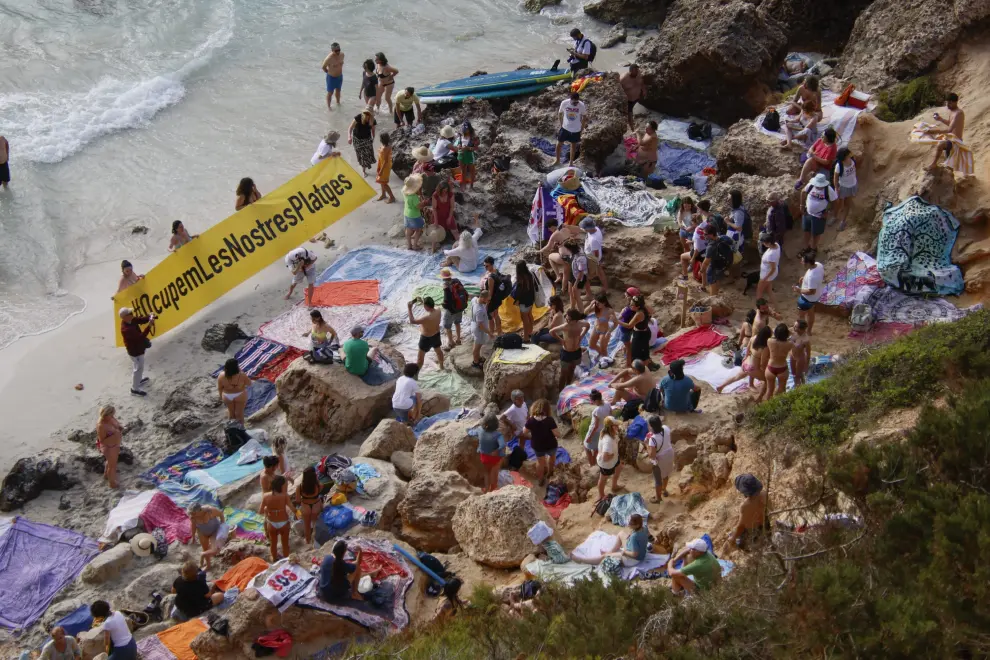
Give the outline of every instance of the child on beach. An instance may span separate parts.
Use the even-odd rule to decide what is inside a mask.
[[[380,136],[381,147],[378,156],[378,160],[376,182],[381,185],[381,194],[377,199],[377,201],[385,200],[387,204],[395,203],[395,197],[390,187],[389,182],[392,166],[392,149],[390,145],[390,135],[384,131]]]

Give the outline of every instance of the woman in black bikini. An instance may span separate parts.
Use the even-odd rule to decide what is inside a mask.
[[[378,77],[375,71],[375,64],[373,60],[369,59],[364,61],[363,66],[361,87],[359,91],[359,100],[363,100],[367,106],[374,106],[377,112],[378,94]]]
[[[641,294],[632,298],[631,304],[634,314],[628,323],[618,322],[622,327],[626,327],[632,330],[630,349],[632,360],[640,359],[653,369],[653,364],[650,357],[650,342],[652,333],[649,328],[650,313]]]
[[[315,522],[319,518],[323,505],[321,495],[321,489],[314,466],[309,466],[304,470],[301,484],[296,493],[300,506],[304,523],[306,544],[312,543],[312,532]]]
[[[390,65],[384,53],[378,52],[375,56],[375,72],[378,78],[377,95],[375,102],[376,109],[380,107],[383,96],[388,106],[389,114],[393,114],[392,92],[395,82],[394,77],[400,72]]]

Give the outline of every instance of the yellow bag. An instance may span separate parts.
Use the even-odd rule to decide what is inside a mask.
[[[333,495],[330,500],[331,504],[335,506],[344,504],[347,502],[347,498],[345,494],[338,492]]]

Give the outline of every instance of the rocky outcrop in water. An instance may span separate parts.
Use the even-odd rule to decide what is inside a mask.
[[[782,24],[746,0],[680,0],[671,9],[658,35],[648,38],[638,49],[637,58],[647,78],[648,88],[645,106],[676,116],[696,115],[724,125],[730,124],[742,117],[754,117],[767,105],[767,93],[775,82],[778,68],[785,55],[787,40]]]
[[[561,4],[561,0],[524,0],[523,5],[527,11],[534,13],[539,13],[544,7],[551,6],[556,6]]]
[[[583,10],[586,15],[607,23],[617,23],[621,22],[630,27],[641,28],[656,28],[663,23],[672,2],[668,0],[598,0],[584,5]]]

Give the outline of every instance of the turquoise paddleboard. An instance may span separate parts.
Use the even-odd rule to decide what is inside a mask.
[[[539,92],[549,87],[551,83],[546,83],[532,86],[498,89],[490,91],[475,92],[442,96],[433,96],[421,98],[422,104],[433,104],[462,102],[468,98],[485,99],[503,98],[517,96]]]
[[[504,72],[459,79],[417,89],[416,94],[425,101],[427,97],[464,95],[476,92],[486,92],[539,85],[547,86],[561,80],[569,79],[571,75],[568,70],[554,69],[534,69],[527,70]]]

